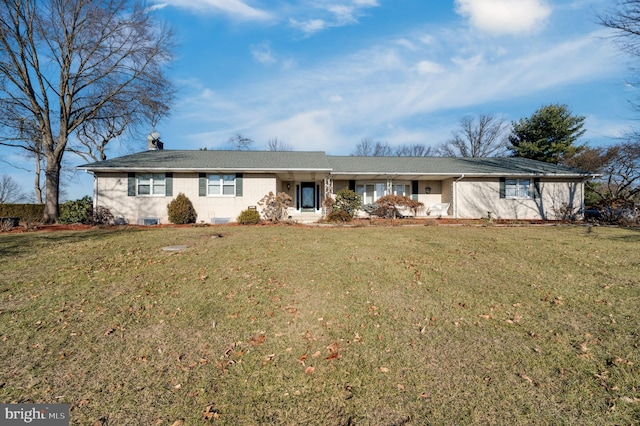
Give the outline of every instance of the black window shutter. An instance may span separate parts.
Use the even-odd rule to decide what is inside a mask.
[[[355,191],[356,187],[356,181],[354,180],[349,180],[349,184],[348,189],[352,191]]]
[[[415,180],[411,182],[411,198],[415,201],[419,200],[418,199],[419,188],[418,184],[419,184],[417,180]]]
[[[206,174],[204,173],[199,173],[199,196],[206,196],[207,185],[207,181]]]
[[[135,196],[136,194],[136,178],[135,173],[131,172],[129,173],[128,174],[128,196]]]
[[[317,185],[316,188],[316,193],[315,210],[320,209],[320,185]]]
[[[243,174],[241,173],[237,173],[236,176],[236,196],[242,196],[243,194]]]
[[[172,196],[173,194],[173,173],[166,173],[165,178],[165,195],[168,196]]]
[[[502,177],[501,179],[500,177],[500,187],[499,192],[500,194],[500,198],[504,198],[506,197],[505,184],[506,179]]]

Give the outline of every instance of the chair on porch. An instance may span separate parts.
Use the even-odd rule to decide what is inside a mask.
[[[434,216],[447,216],[450,203],[440,203],[430,206],[427,210],[427,215]]]

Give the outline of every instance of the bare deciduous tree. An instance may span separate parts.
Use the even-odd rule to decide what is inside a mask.
[[[396,148],[395,153],[396,156],[425,157],[433,155],[432,147],[429,147],[423,144],[414,144],[410,145],[402,145]]]
[[[45,201],[44,222],[56,222],[58,214],[62,160],[79,128],[84,127],[87,135],[91,130],[90,122],[96,131],[103,131],[105,122],[121,117],[126,120],[126,126],[137,124],[164,113],[173,95],[172,85],[163,73],[163,67],[171,58],[172,38],[171,31],[154,23],[149,10],[142,0],[5,0],[0,5],[0,126],[3,130],[2,144],[28,150],[31,142],[25,138],[22,127],[25,120],[34,124],[38,134],[45,172]],[[106,143],[104,138],[97,138],[97,147]]]
[[[608,148],[605,154],[607,160],[605,164],[602,168],[602,184],[595,187],[595,191],[603,198],[633,200],[640,196],[640,142],[624,142]]]
[[[386,142],[375,142],[371,139],[367,138],[363,138],[361,142],[357,144],[354,151],[351,155],[354,156],[393,156],[393,150],[390,145]]]
[[[249,150],[254,142],[252,139],[245,137],[239,133],[237,133],[229,138],[228,143],[236,150]]]
[[[25,196],[17,182],[9,175],[4,174],[0,178],[0,204],[10,203],[14,203],[19,202],[25,199]]]
[[[499,156],[503,155],[506,151],[507,142],[506,137],[506,131],[508,126],[504,120],[489,114],[481,114],[476,117],[470,116],[463,117],[460,121],[460,130],[454,132],[453,137],[438,148],[439,155],[449,157],[486,157]]]
[[[277,138],[271,138],[273,139],[269,139],[267,147],[269,151],[292,151],[293,149],[290,145],[281,140]]]

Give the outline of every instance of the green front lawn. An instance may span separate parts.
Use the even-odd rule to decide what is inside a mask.
[[[0,403],[70,403],[72,424],[141,425],[257,424],[379,425],[468,424],[546,424],[623,425],[640,423],[640,232],[634,230],[564,226],[518,227],[445,226],[325,228],[281,226],[226,226],[160,229],[96,230],[77,232],[0,234]],[[188,245],[184,251],[164,251],[170,245]]]

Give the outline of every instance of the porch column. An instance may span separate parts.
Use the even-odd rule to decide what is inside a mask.
[[[388,178],[386,183],[387,189],[387,195],[393,194],[393,180],[392,178]]]
[[[328,214],[326,205],[325,204],[324,200],[325,200],[333,195],[333,183],[332,179],[330,175],[326,175],[328,176],[325,176],[323,184],[324,184],[324,197],[322,201],[322,218],[326,218]]]

